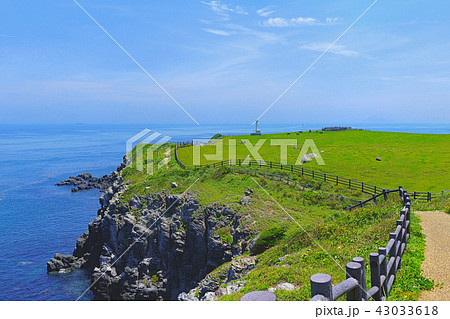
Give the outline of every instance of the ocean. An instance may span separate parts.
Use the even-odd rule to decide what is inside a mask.
[[[76,300],[89,285],[89,278],[83,270],[65,274],[46,274],[46,263],[56,252],[66,254],[72,253],[77,237],[87,230],[87,226],[95,217],[99,206],[98,199],[100,194],[98,190],[71,193],[70,186],[56,187],[54,184],[68,177],[84,172],[89,172],[98,177],[111,172],[120,164],[126,151],[126,141],[145,128],[172,137],[171,142],[187,141],[196,138],[209,138],[218,133],[229,135],[249,133],[253,127],[248,123],[211,123],[198,126],[194,124],[140,124],[9,124],[0,124],[0,147],[1,151],[0,170],[0,300]],[[416,133],[450,134],[450,124],[369,124],[345,123],[345,125],[369,130]],[[270,133],[314,129],[319,129],[325,126],[340,125],[335,123],[320,124],[316,123],[261,123],[260,128],[264,133]],[[93,298],[89,292],[83,297],[86,301]]]

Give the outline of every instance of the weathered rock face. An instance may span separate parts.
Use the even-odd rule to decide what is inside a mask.
[[[94,177],[89,173],[83,173],[76,176],[72,176],[65,180],[54,185],[59,186],[64,186],[69,185],[76,186],[70,191],[75,192],[86,190],[90,190],[94,188],[104,191],[114,182],[114,176],[110,175],[105,175],[99,178]]]
[[[64,263],[55,257],[48,264],[48,271],[58,271],[62,269],[84,267],[92,271],[91,283],[95,283],[92,288],[96,300],[176,300],[179,293],[191,290],[212,270],[248,249],[250,233],[239,229],[240,221],[238,215],[224,205],[214,205],[201,208],[193,195],[169,195],[164,192],[142,196],[135,195],[126,205],[119,198],[127,186],[122,184],[118,172],[113,183],[100,198],[101,207],[96,218],[89,225],[89,230],[78,238],[73,254],[73,258]],[[216,230],[227,226],[233,239],[232,243],[222,241]]]
[[[245,282],[242,278],[255,268],[257,264],[257,260],[255,256],[247,257],[240,256],[233,259],[229,266],[218,269],[213,275],[209,274],[194,288],[187,293],[183,292],[178,295],[178,300],[183,301],[196,301],[215,300],[224,295],[235,293],[245,286]]]

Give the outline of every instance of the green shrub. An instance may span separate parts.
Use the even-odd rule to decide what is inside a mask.
[[[223,242],[229,245],[233,243],[233,238],[231,234],[230,229],[229,227],[220,227],[216,232],[217,235],[221,238],[222,242]]]
[[[255,254],[259,254],[272,247],[279,241],[283,238],[286,231],[282,228],[278,227],[274,227],[267,230],[263,231],[257,240],[252,248],[252,253]]]

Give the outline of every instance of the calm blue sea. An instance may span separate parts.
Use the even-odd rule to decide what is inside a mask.
[[[68,274],[46,274],[46,262],[57,252],[67,254],[72,252],[77,237],[87,230],[88,223],[94,219],[99,206],[98,202],[99,192],[95,190],[71,194],[70,187],[57,187],[53,185],[69,176],[88,171],[97,176],[109,173],[119,165],[125,152],[125,141],[146,127],[172,137],[172,141],[183,141],[195,138],[208,138],[217,133],[232,135],[251,132],[252,127],[248,124],[227,124],[203,124],[199,126],[192,124],[0,124],[0,300],[75,300],[89,286],[89,279],[82,270]],[[348,123],[344,125],[372,130],[401,132],[450,134],[450,124],[369,124]],[[264,123],[259,126],[264,133],[316,129],[333,124]],[[87,293],[84,298],[88,300],[93,297]]]

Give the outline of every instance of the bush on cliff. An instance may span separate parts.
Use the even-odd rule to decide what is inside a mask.
[[[263,231],[255,243],[251,250],[252,254],[259,254],[272,247],[280,240],[284,237],[285,231],[285,229],[278,227],[274,227],[267,230]]]

